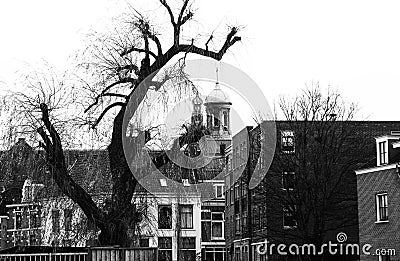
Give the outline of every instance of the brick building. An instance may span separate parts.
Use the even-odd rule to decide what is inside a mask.
[[[372,246],[367,251],[371,254],[361,252],[361,260],[393,260],[400,260],[398,256],[400,252],[400,236],[399,232],[400,224],[398,220],[400,219],[400,210],[398,204],[400,201],[399,186],[400,170],[399,172],[400,152],[400,133],[393,132],[386,135],[377,137],[375,142],[376,152],[376,160],[367,168],[361,169],[356,171],[357,177],[358,201],[359,225],[359,234],[361,246],[368,244]]]
[[[327,169],[310,164],[314,162],[324,162],[319,158],[330,151],[329,145],[326,150],[315,153],[307,152],[301,139],[305,124],[314,124],[318,128],[318,122],[311,123],[279,121],[276,124],[276,149],[272,163],[262,182],[255,189],[249,189],[249,181],[258,161],[262,169],[270,164],[263,162],[265,158],[259,159],[260,151],[264,149],[260,128],[247,127],[233,137],[232,148],[228,158],[229,166],[226,175],[226,214],[225,232],[227,240],[227,260],[266,260],[266,255],[260,255],[256,252],[257,244],[267,241],[274,244],[284,243],[288,246],[293,243],[300,245],[308,243],[314,243],[316,238],[321,242],[316,242],[317,247],[328,241],[337,242],[336,237],[338,233],[345,233],[347,237],[347,243],[359,243],[359,233],[357,199],[357,181],[353,170],[369,164],[375,159],[374,137],[396,130],[400,130],[400,122],[343,122],[335,121],[329,122],[330,130],[335,129],[340,130],[343,144],[335,155],[330,155],[336,160]],[[315,218],[311,216],[308,221],[304,219],[304,213],[318,210],[309,206],[313,204],[324,201],[324,215],[319,218],[324,221],[323,226],[314,225]],[[269,254],[269,260],[298,259],[294,256],[281,256],[274,248],[275,252]],[[357,260],[357,255],[349,256],[331,256],[327,255],[326,260]],[[309,140],[315,144],[317,151],[323,138],[313,134]],[[298,158],[304,153],[304,166],[311,166],[317,170],[303,169],[299,167]],[[307,128],[312,133],[316,133],[312,126]],[[307,197],[307,191],[312,191],[312,197]],[[333,137],[328,131],[326,137]],[[323,187],[328,193],[321,193]],[[320,228],[320,234],[313,232]],[[319,171],[324,174],[318,176]],[[332,139],[332,145],[336,140]],[[314,216],[318,217],[316,212]]]

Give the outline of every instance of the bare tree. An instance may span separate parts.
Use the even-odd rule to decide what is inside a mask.
[[[111,174],[111,197],[104,209],[99,208],[90,195],[70,175],[66,165],[64,152],[65,142],[62,137],[63,125],[59,126],[57,122],[61,119],[65,119],[67,115],[55,115],[55,107],[57,103],[48,98],[54,95],[42,94],[40,99],[36,97],[22,95],[18,97],[25,97],[19,104],[26,102],[28,116],[32,110],[39,110],[40,114],[39,122],[33,117],[33,126],[38,126],[37,131],[41,138],[40,146],[45,150],[52,177],[64,194],[73,200],[82,209],[89,221],[96,225],[101,231],[99,239],[101,245],[118,245],[125,246],[129,244],[128,230],[140,221],[135,205],[132,200],[137,182],[129,167],[124,154],[123,145],[123,140],[127,127],[124,123],[124,115],[128,109],[128,101],[134,99],[133,106],[128,113],[134,114],[150,90],[155,91],[163,91],[162,86],[173,78],[181,82],[185,75],[179,70],[183,65],[188,54],[195,54],[217,60],[221,60],[230,47],[240,40],[237,27],[230,27],[225,39],[218,50],[213,50],[210,45],[213,39],[213,34],[209,34],[208,40],[200,47],[194,38],[185,43],[181,35],[182,30],[194,18],[193,3],[189,0],[178,1],[179,6],[175,8],[165,0],[159,0],[159,4],[163,7],[169,18],[172,29],[172,44],[166,47],[160,40],[160,35],[152,25],[152,21],[142,14],[133,9],[129,18],[121,26],[115,36],[99,37],[88,50],[92,60],[83,63],[97,81],[90,81],[85,87],[85,92],[78,92],[78,96],[89,94],[92,99],[83,112],[88,116],[82,117],[91,122],[92,128],[96,128],[109,114],[112,122],[110,129],[105,131],[111,133],[110,141],[107,147]],[[179,58],[181,59],[171,71],[167,70],[159,73],[168,64]],[[65,89],[55,81],[53,94]],[[134,137],[130,142],[134,145],[138,142]],[[143,171],[146,166],[137,168],[138,172]],[[145,80],[147,84],[139,84]],[[40,87],[37,93],[42,93]],[[71,104],[78,104],[75,100]],[[69,120],[63,123],[68,124]],[[145,130],[141,129],[140,134]]]

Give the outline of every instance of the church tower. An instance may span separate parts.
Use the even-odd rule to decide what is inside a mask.
[[[191,122],[192,126],[199,126],[203,124],[203,120],[202,109],[203,101],[200,96],[199,93],[199,91],[197,89],[193,91],[195,91],[196,95],[192,101],[193,105],[193,109],[192,113]]]
[[[206,110],[207,120],[206,124],[211,136],[213,137],[217,144],[216,156],[223,156],[227,147],[231,145],[232,137],[230,122],[230,109],[232,104],[229,97],[225,92],[221,90],[221,86],[217,80],[215,87],[212,91],[206,98],[204,103]]]

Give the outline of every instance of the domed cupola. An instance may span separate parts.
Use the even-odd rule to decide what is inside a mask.
[[[219,83],[217,82],[215,86],[215,87],[206,98],[205,101],[205,105],[210,104],[223,104],[232,105],[231,101],[230,100],[229,95],[224,92],[221,88]]]
[[[232,104],[228,94],[223,91],[218,81],[217,80],[215,87],[206,98],[204,104],[206,109],[207,119],[207,128],[210,132],[214,139],[217,143],[219,147],[217,154],[224,155],[226,146],[227,147],[231,144],[232,136],[231,138],[230,117],[230,108]]]

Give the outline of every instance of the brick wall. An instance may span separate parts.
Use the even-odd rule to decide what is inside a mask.
[[[370,253],[375,253],[375,250],[381,248],[392,248],[396,250],[397,255],[389,260],[400,260],[400,203],[400,192],[399,188],[400,184],[400,179],[396,172],[395,168],[391,169],[378,171],[370,173],[362,174],[357,175],[358,197],[359,230],[360,238],[360,244],[363,245],[368,244],[372,245]],[[388,196],[388,223],[376,223],[377,219],[376,212],[376,193],[387,192]],[[377,256],[370,256],[363,254],[360,255],[361,260],[378,260]]]

